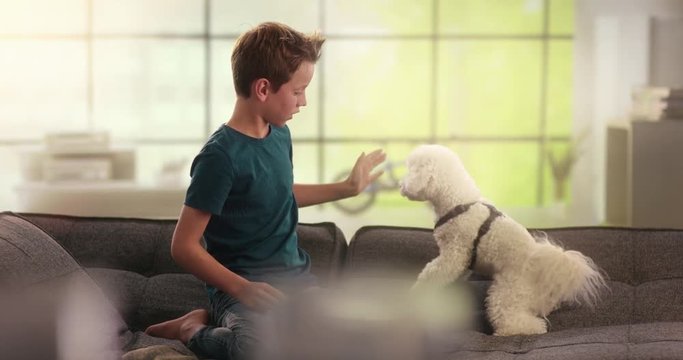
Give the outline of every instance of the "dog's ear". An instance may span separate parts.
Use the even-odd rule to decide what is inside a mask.
[[[426,158],[424,162],[422,162],[420,171],[423,176],[422,180],[424,184],[423,189],[429,189],[433,186],[435,181],[436,167],[436,160],[432,158]]]

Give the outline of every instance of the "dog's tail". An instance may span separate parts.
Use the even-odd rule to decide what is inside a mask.
[[[572,302],[579,303],[593,307],[599,298],[601,292],[606,286],[606,282],[602,272],[590,258],[577,251],[565,250],[559,245],[554,243],[544,236],[536,237],[537,243],[535,249],[532,254],[528,265],[529,279],[534,282],[537,295],[539,311],[545,316],[562,303]]]

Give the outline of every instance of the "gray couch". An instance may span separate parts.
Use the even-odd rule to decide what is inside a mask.
[[[537,336],[493,337],[483,315],[473,328],[451,336],[458,341],[448,342],[449,334],[442,334],[438,349],[429,353],[436,359],[683,359],[683,230],[666,230],[598,227],[544,229],[551,237],[570,249],[578,250],[591,257],[608,274],[610,291],[604,294],[596,309],[566,306],[550,314],[550,333]],[[69,273],[86,273],[103,289],[105,296],[112,305],[121,348],[125,360],[145,349],[163,346],[189,358],[192,354],[179,342],[149,337],[142,332],[148,325],[179,316],[194,308],[207,306],[203,285],[176,265],[170,257],[169,247],[175,221],[114,218],[87,218],[51,215],[1,213],[0,219],[0,274],[31,274],[26,281],[38,283]],[[333,223],[299,224],[300,245],[312,255],[313,271],[324,285],[332,285],[341,278],[379,274],[402,274],[413,278],[438,251],[429,229],[401,227],[369,226],[359,229],[348,243],[340,230]],[[475,294],[482,298],[489,281],[472,275],[468,281]]]

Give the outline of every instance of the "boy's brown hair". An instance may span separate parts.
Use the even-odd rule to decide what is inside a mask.
[[[304,60],[314,63],[319,59],[321,47],[325,40],[323,36],[318,33],[307,35],[297,31],[286,25],[274,22],[266,22],[243,34],[238,38],[232,53],[232,66],[234,85],[238,96],[249,98],[252,81],[262,78],[268,79],[274,92],[278,91],[281,85],[289,81],[292,75],[299,67]]]

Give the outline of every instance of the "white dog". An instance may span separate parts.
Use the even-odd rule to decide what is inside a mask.
[[[408,173],[401,182],[401,194],[411,200],[432,202],[438,221],[435,226],[434,235],[439,248],[439,256],[427,264],[418,277],[415,288],[420,288],[427,284],[443,286],[457,279],[469,269],[493,278],[486,300],[487,315],[494,329],[494,335],[505,336],[523,334],[541,334],[547,331],[545,317],[562,303],[575,301],[593,305],[601,288],[605,286],[605,280],[591,259],[576,251],[567,251],[545,238],[535,238],[522,225],[501,213],[483,199],[474,181],[467,172],[456,154],[447,148],[439,145],[423,145],[416,148],[406,160]]]

